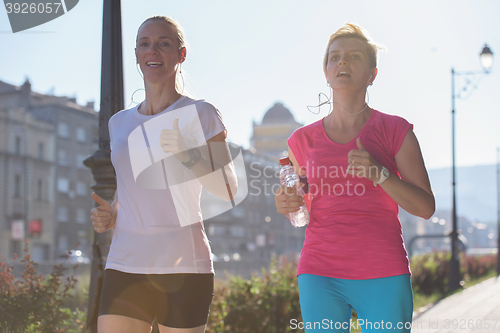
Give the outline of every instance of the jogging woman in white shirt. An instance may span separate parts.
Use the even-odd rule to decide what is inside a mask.
[[[182,29],[176,21],[164,16],[155,16],[144,21],[138,31],[135,52],[137,61],[144,76],[145,100],[138,106],[118,112],[109,119],[111,158],[117,177],[117,193],[112,204],[93,193],[92,197],[101,206],[91,209],[94,230],[99,233],[113,230],[113,238],[106,265],[98,321],[98,332],[150,332],[153,319],[157,317],[160,333],[204,333],[213,293],[213,268],[210,248],[203,225],[199,200],[202,186],[210,192],[227,201],[231,200],[237,189],[236,176],[226,144],[226,131],[219,111],[211,104],[203,100],[195,100],[184,95],[180,77],[180,67],[186,56],[185,38]],[[225,174],[222,182],[220,168]]]

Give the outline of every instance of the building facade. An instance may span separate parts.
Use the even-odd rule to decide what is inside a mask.
[[[212,250],[215,256],[214,265],[217,272],[227,271],[232,274],[240,274],[244,276],[249,276],[251,272],[260,272],[261,267],[268,267],[273,255],[285,255],[298,258],[305,238],[305,228],[296,228],[292,226],[288,218],[278,213],[275,205],[274,194],[279,186],[279,158],[288,154],[288,147],[286,141],[293,132],[303,125],[296,122],[291,112],[281,103],[277,103],[264,114],[261,124],[253,123],[253,132],[250,149],[241,149],[245,167],[246,175],[238,174],[239,192],[247,193],[246,198],[239,204],[221,215],[205,220],[205,226]],[[232,153],[233,157],[237,155],[239,148],[232,146]],[[202,197],[202,208],[207,206]]]
[[[267,110],[260,124],[253,122],[253,133],[249,144],[258,152],[277,162],[281,156],[288,156],[288,146],[286,141],[295,130],[303,126],[303,124],[296,122],[291,112],[282,103],[276,102],[274,106]]]
[[[77,104],[76,99],[42,94],[31,91],[31,82],[27,81],[20,87],[0,81],[0,194],[3,204],[0,210],[0,253],[6,258],[12,258],[14,253],[21,254],[25,237],[29,239],[31,257],[37,261],[57,259],[69,250],[78,248],[85,254],[89,254],[93,232],[90,217],[90,210],[94,205],[90,195],[90,187],[93,182],[90,170],[83,165],[83,159],[97,149],[98,139],[98,114],[93,108],[93,103],[83,106]]]

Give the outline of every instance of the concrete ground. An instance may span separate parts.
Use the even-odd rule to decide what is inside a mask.
[[[438,302],[427,310],[415,316],[413,322],[412,333],[446,333],[450,332],[457,333],[491,333],[495,332],[500,333],[500,278],[491,278],[479,284],[444,299]]]

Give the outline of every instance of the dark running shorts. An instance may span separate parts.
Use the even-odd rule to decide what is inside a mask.
[[[122,315],[152,323],[156,315],[159,325],[175,328],[192,328],[207,324],[210,305],[212,301],[214,284],[214,274],[133,274],[110,269],[105,270],[99,310],[99,315],[111,314]]]

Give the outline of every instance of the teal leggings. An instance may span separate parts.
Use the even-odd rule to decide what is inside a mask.
[[[341,279],[308,274],[300,274],[298,278],[300,303],[303,322],[290,322],[292,328],[305,329],[305,332],[337,332],[348,333],[351,329],[360,328],[363,333],[379,333],[383,332],[404,333],[411,332],[413,305],[413,297],[410,276],[409,274],[373,279],[357,280]],[[357,312],[358,319],[352,322],[352,308]]]

